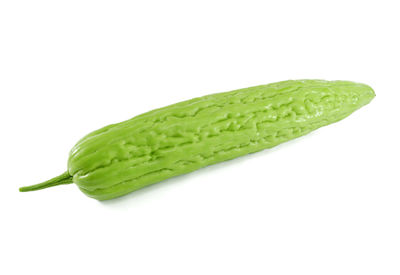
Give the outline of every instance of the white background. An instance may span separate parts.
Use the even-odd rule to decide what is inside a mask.
[[[398,1],[203,1],[34,1],[2,0],[0,6],[0,113],[1,125],[0,274],[320,274],[400,274],[400,181],[399,177],[400,59],[400,21]],[[119,199],[101,202],[85,197],[74,184],[30,193],[18,193],[18,187],[44,181],[65,171],[69,151],[76,141],[89,132],[106,125],[124,120],[143,112],[197,96],[283,80],[310,78],[351,80],[371,85],[378,95],[371,103],[344,120],[272,149],[207,168],[157,184]]]

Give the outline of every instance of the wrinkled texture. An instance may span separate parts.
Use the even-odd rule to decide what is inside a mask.
[[[306,134],[322,126],[341,120],[362,106],[370,102],[375,95],[372,89],[367,85],[344,81],[302,80],[291,80],[200,97],[148,112],[121,123],[110,125],[89,134],[79,141],[71,151],[68,163],[68,173],[73,176],[73,180],[87,196],[100,200],[111,199],[131,192],[156,182],[178,175],[193,171],[202,167],[275,146],[281,143]]]

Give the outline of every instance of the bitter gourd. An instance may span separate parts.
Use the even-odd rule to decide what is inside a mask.
[[[202,167],[272,147],[281,143],[306,134],[322,126],[341,120],[372,100],[376,94],[368,85],[345,81],[303,80],[291,80],[221,93],[213,94],[185,101],[139,115],[121,123],[110,125],[93,132],[81,139],[70,151],[68,163],[68,171],[55,178],[40,184],[20,188],[20,191],[32,191],[62,184],[76,183],[82,192],[88,196],[100,200],[106,200],[118,197],[168,178],[193,171]]]

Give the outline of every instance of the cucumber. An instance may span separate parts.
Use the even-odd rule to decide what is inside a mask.
[[[162,180],[193,171],[206,166],[276,146],[281,143],[304,135],[320,127],[339,121],[370,102],[376,94],[368,85],[345,81],[303,80],[290,80],[275,83],[209,95],[185,101],[139,115],[129,120],[104,127],[85,136],[70,151],[67,172],[50,180],[36,185],[20,188],[21,192],[36,190],[62,184],[75,183],[83,193],[92,198],[99,200],[113,199]]]

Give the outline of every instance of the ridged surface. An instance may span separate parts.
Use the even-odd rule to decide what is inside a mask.
[[[369,102],[374,96],[373,90],[367,85],[344,81],[298,80],[281,82],[206,96],[178,103],[137,116],[129,120],[102,128],[88,135],[78,142],[71,151],[68,166],[68,170],[74,181],[84,193],[91,197],[101,200],[115,198],[161,180],[192,171],[205,166],[275,146],[281,143],[308,133],[322,126],[338,121]]]

